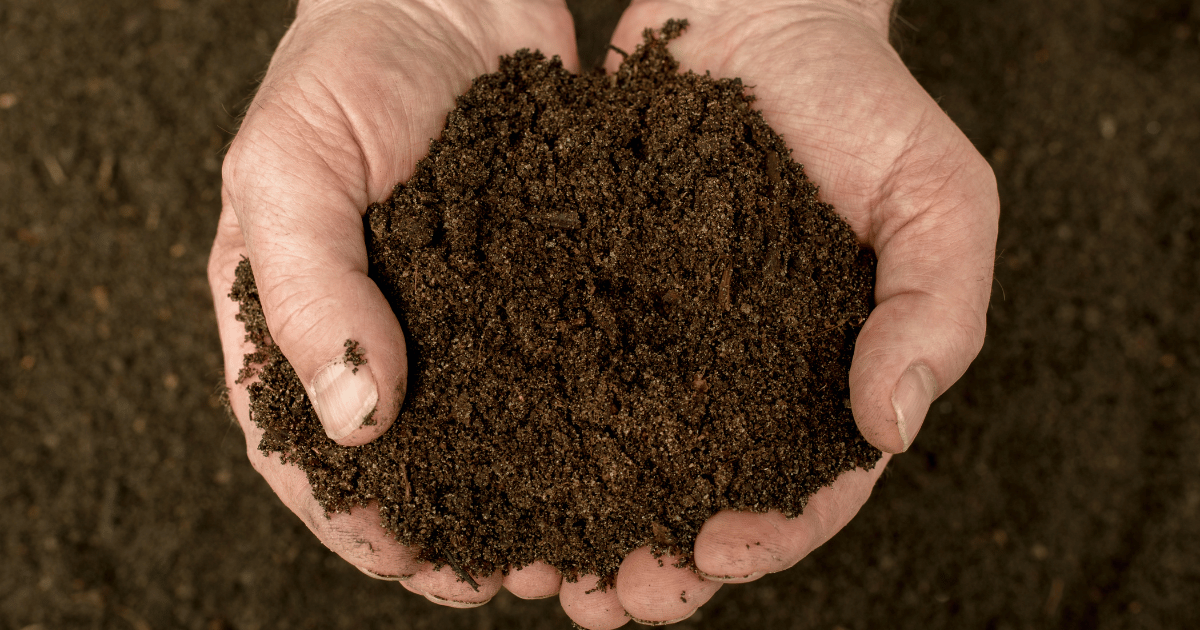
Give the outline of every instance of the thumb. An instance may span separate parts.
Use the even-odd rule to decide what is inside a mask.
[[[990,296],[999,207],[995,179],[989,166],[957,129],[952,130],[962,139],[928,172],[908,173],[877,209],[873,243],[878,257],[875,307],[857,338],[850,374],[851,403],[859,429],[868,441],[885,452],[895,453],[908,450],[933,401],[961,376],[982,347],[986,325],[986,311]]]
[[[362,216],[368,203],[365,188],[350,191],[344,182],[353,181],[357,160],[334,144],[322,145],[312,138],[304,139],[307,151],[267,140],[278,135],[246,126],[239,135],[225,160],[223,202],[239,219],[270,335],[298,375],[329,438],[345,446],[363,445],[385,432],[397,415],[406,391],[407,369],[405,342],[400,324],[380,290],[368,276]],[[304,159],[308,152],[319,152],[320,159]]]

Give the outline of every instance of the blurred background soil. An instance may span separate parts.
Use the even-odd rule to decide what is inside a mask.
[[[1200,3],[1192,0],[911,0],[901,5],[894,38],[912,71],[991,161],[999,181],[1003,212],[988,341],[970,373],[937,402],[913,451],[896,458],[871,500],[845,531],[796,567],[749,585],[727,586],[682,628],[1182,628],[1200,623],[1200,378],[1200,251]],[[221,361],[204,268],[218,213],[222,149],[289,19],[290,3],[217,0],[5,0],[0,6],[0,556],[0,627],[32,630],[58,628],[566,628],[557,600],[525,602],[504,594],[478,610],[439,608],[393,584],[369,580],[323,548],[246,463],[243,437],[215,401]],[[621,3],[596,1],[573,6],[585,58],[598,63]]]

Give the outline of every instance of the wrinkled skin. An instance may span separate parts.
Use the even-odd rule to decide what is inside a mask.
[[[376,391],[379,425],[341,427],[317,406],[329,435],[345,445],[365,444],[386,429],[401,401],[406,365],[400,325],[367,275],[361,217],[369,202],[384,200],[395,182],[407,179],[455,101],[476,75],[497,70],[499,56],[525,46],[561,56],[569,69],[577,66],[571,17],[558,1],[479,2],[464,10],[457,2],[326,0],[299,6],[296,22],[285,36],[224,164],[223,209],[209,269],[235,412],[247,437],[249,459],[279,496],[329,548],[374,578],[391,579],[439,604],[469,608],[486,602],[503,586],[522,598],[558,596],[564,609],[579,625],[595,630],[619,627],[631,619],[658,624],[686,619],[725,582],[746,582],[793,565],[840,530],[861,509],[891,455],[909,448],[932,401],[961,376],[982,346],[1000,206],[992,171],[976,150],[909,73],[887,41],[888,3],[867,0],[635,1],[621,19],[612,43],[632,51],[645,28],[661,26],[668,18],[687,18],[692,26],[669,47],[685,69],[744,79],[768,123],[779,132],[822,193],[878,257],[875,309],[859,335],[849,379],[855,419],[866,438],[885,453],[873,471],[853,470],[813,496],[803,515],[789,520],[778,514],[719,513],[704,525],[695,544],[698,575],[636,549],[622,563],[615,589],[592,592],[594,575],[566,584],[552,567],[539,563],[504,576],[476,576],[479,592],[458,581],[450,570],[437,571],[383,533],[373,507],[325,517],[302,472],[256,450],[261,433],[249,420],[246,385],[232,383],[249,348],[228,292],[240,256],[251,258],[272,337],[307,385],[342,352],[344,339],[359,340],[371,369],[352,392]],[[621,60],[610,54],[610,70]]]
[[[369,203],[386,199],[396,182],[406,180],[441,129],[457,95],[465,92],[474,76],[497,71],[499,56],[527,46],[561,56],[568,68],[577,67],[572,20],[564,5],[553,1],[448,3],[390,0],[327,0],[300,3],[295,22],[284,37],[223,165],[223,208],[209,266],[233,409],[247,437],[248,458],[283,501],[325,545],[371,576],[403,581],[405,587],[442,604],[464,607],[485,604],[505,582],[516,595],[543,598],[557,593],[560,577],[551,566],[536,564],[506,576],[477,576],[479,592],[459,582],[449,569],[436,572],[384,533],[373,506],[326,518],[301,471],[257,450],[262,433],[249,419],[246,385],[233,383],[248,347],[228,291],[241,256],[251,259],[271,335],[307,386],[324,366],[344,354],[345,339],[358,340],[368,364],[355,376],[374,380],[377,424],[360,426],[335,440],[348,446],[366,443],[386,430],[399,407],[407,374],[404,340],[399,323],[376,285],[368,278],[362,216]],[[333,438],[327,416],[320,417]]]

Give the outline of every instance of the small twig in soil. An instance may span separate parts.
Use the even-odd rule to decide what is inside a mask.
[[[782,265],[781,257],[782,249],[781,245],[777,242],[773,242],[767,247],[766,256],[766,263],[764,267],[764,275],[769,279],[774,279],[779,275]]]
[[[834,324],[828,326],[822,330],[820,334],[822,334],[845,327],[848,324],[855,326],[860,326],[865,323],[865,319],[859,319],[853,322],[848,319],[842,319]]]
[[[451,555],[447,551],[443,550],[443,552],[450,566],[455,572],[459,579],[472,587],[474,591],[479,592],[479,585],[468,573],[464,571]]]
[[[729,311],[731,307],[730,294],[730,288],[732,269],[732,263],[728,261],[723,272],[718,293],[718,303],[723,311]]]
[[[581,227],[581,220],[578,212],[560,212],[547,215],[548,223],[553,227],[561,229],[577,229]]]
[[[411,484],[409,480],[405,462],[401,462],[400,467],[405,495],[405,499],[407,500],[411,499],[412,493]]]

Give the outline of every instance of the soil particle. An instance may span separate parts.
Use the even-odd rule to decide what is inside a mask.
[[[357,367],[366,364],[366,360],[364,356],[365,351],[360,348],[360,343],[354,340],[347,339],[344,344],[345,350],[344,360],[346,364],[356,366],[351,372],[357,375]]]
[[[260,448],[304,469],[323,508],[337,512],[378,500],[384,526],[401,541],[421,548],[422,558],[451,567],[463,580],[544,560],[572,579],[589,572],[609,586],[624,555],[642,545],[677,555],[685,567],[703,521],[724,508],[800,514],[811,494],[853,467],[871,468],[880,454],[859,435],[848,407],[848,371],[855,338],[872,305],[875,259],[817,193],[778,135],[766,125],[739,81],[679,72],[665,45],[686,26],[673,20],[628,55],[616,74],[572,75],[555,59],[524,50],[502,60],[499,72],[476,78],[410,180],[368,211],[366,221],[371,275],[389,300],[408,336],[410,375],[404,408],[389,432],[363,447],[345,448],[327,439],[291,366],[269,339],[249,264],[243,260],[232,293],[256,350],[245,358],[253,419],[265,431]],[[347,340],[347,362],[366,361],[371,349]]]

